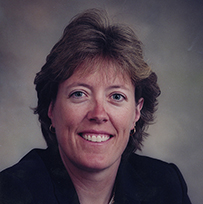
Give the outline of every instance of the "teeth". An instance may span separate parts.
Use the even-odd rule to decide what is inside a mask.
[[[95,142],[97,141],[96,135],[95,137],[93,134],[92,139],[92,141]]]
[[[106,141],[111,137],[107,135],[82,135],[83,138],[89,141],[94,142],[102,142]]]

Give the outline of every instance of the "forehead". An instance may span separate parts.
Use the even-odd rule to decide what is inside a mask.
[[[100,59],[95,59],[97,60],[87,61],[89,60],[86,61],[78,67],[70,78],[76,78],[80,79],[85,78],[93,78],[93,80],[98,80],[98,81],[102,80],[104,82],[108,82],[112,83],[119,80],[120,82],[127,83],[131,82],[131,78],[130,77],[119,64],[110,60]]]

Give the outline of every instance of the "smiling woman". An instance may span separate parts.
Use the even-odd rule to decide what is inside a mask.
[[[102,59],[98,59],[102,62],[99,70],[97,67],[98,62],[90,66],[92,70],[97,70],[96,72],[88,74],[88,73],[81,75],[80,70],[84,69],[82,64],[73,75],[65,81],[59,85],[57,96],[55,101],[50,105],[48,113],[56,132],[59,150],[61,154],[62,159],[68,170],[72,163],[79,165],[82,169],[87,168],[91,170],[109,169],[111,171],[112,166],[119,166],[122,153],[123,153],[127,145],[129,138],[129,134],[140,117],[140,111],[144,100],[140,97],[138,104],[135,103],[135,88],[128,76],[123,77],[121,74],[115,72],[112,64],[107,62]],[[108,77],[105,69],[108,69]]]
[[[141,44],[132,30],[125,26],[110,24],[104,11],[92,9],[76,16],[67,26],[61,39],[53,48],[48,56],[45,64],[36,76],[35,81],[38,98],[38,104],[34,113],[39,115],[42,132],[48,146],[47,150],[34,149],[23,158],[18,164],[0,173],[0,200],[2,204],[21,203],[57,203],[106,204],[110,203],[127,204],[151,203],[176,204],[190,204],[187,194],[187,188],[181,173],[175,165],[135,154],[136,149],[141,149],[143,139],[147,136],[145,129],[153,121],[153,117],[157,104],[157,98],[160,93],[156,75],[150,68],[143,59]]]

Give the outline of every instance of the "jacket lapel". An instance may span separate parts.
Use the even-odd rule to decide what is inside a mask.
[[[122,162],[119,168],[119,169],[116,182],[115,204],[119,203],[126,204],[139,204],[144,203],[151,198],[156,191],[155,187],[153,187],[154,185],[150,183],[146,183],[142,178],[136,171],[136,170],[132,165],[130,162]]]

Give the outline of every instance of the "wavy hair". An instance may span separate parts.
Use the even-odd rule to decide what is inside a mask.
[[[51,124],[51,120],[48,116],[48,109],[51,102],[54,103],[56,99],[59,84],[68,79],[81,64],[92,62],[99,58],[107,59],[118,65],[118,71],[125,73],[129,76],[135,88],[135,101],[138,102],[140,98],[144,98],[144,104],[141,113],[141,117],[136,123],[136,132],[131,132],[129,141],[125,151],[125,153],[129,153],[138,149],[141,150],[143,140],[147,136],[146,129],[154,120],[154,114],[158,103],[157,98],[160,94],[160,90],[157,81],[157,76],[143,59],[143,55],[142,44],[135,34],[132,29],[127,26],[118,24],[111,24],[107,16],[106,12],[96,9],[91,9],[83,12],[73,18],[65,29],[61,39],[56,43],[47,57],[46,62],[40,71],[36,75],[34,82],[36,86],[38,101],[37,107],[34,109],[34,113],[38,114],[42,132],[45,139],[49,147],[57,147],[57,142],[56,135],[49,128]]]

